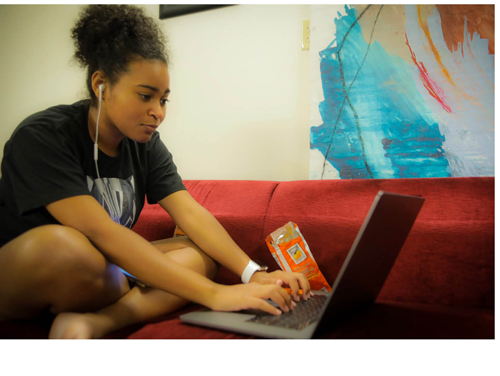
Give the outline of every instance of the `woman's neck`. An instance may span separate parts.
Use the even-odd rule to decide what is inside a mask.
[[[100,150],[109,156],[114,157],[119,154],[119,146],[124,136],[116,128],[109,125],[110,124],[104,111],[101,108],[101,113],[99,118],[98,141],[98,146]],[[97,108],[91,105],[89,109],[88,118],[88,129],[92,140],[95,144],[97,112],[98,112]]]

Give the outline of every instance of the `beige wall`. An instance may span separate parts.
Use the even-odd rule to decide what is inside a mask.
[[[79,7],[58,5],[53,6],[31,5],[0,5],[0,113],[2,117],[0,132],[1,155],[3,156],[3,146],[19,122],[32,113],[60,103],[71,103],[79,99],[83,95],[84,79],[83,72],[74,64],[70,63],[73,52],[73,47],[69,32],[77,16]]]
[[[160,128],[162,138],[174,155],[174,159],[184,179],[220,179],[287,180],[308,179],[309,153],[309,51],[301,51],[302,20],[309,19],[309,5],[240,5],[159,21],[169,37],[172,56],[171,77],[171,96],[166,119]],[[79,5],[19,6],[0,5],[0,83],[0,112],[3,116],[0,137],[3,152],[3,146],[18,123],[31,113],[59,103],[71,103],[85,96],[84,73],[72,60],[73,46],[69,34],[80,9]],[[157,17],[158,5],[147,5],[147,12]]]

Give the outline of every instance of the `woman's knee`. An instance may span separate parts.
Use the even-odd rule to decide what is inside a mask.
[[[200,256],[204,271],[205,276],[210,279],[214,279],[220,270],[221,265],[202,250],[193,242],[191,240],[189,237],[185,237],[184,240],[187,247],[195,250],[196,253]]]
[[[3,246],[0,251],[0,316],[10,318],[28,318],[33,317],[47,309],[57,312],[76,308],[102,301],[109,302],[117,299],[126,292],[128,285],[116,266],[106,262],[104,256],[90,244],[82,234],[73,229],[57,225],[43,226],[30,230]],[[120,275],[110,282],[113,272]]]
[[[19,250],[22,254],[23,265],[19,267],[23,269],[24,274],[31,273],[30,278],[32,282],[49,303],[52,311],[56,313],[68,310],[76,310],[88,308],[98,308],[117,300],[128,291],[128,284],[117,266],[107,261],[103,254],[97,250],[83,234],[72,228],[59,225],[42,226],[30,231]]]
[[[72,228],[59,225],[50,225],[36,228],[30,231],[29,238],[19,250],[23,255],[23,259],[32,267],[43,266],[45,270],[55,273],[60,273],[72,271],[76,269],[84,273],[98,274],[104,270],[106,262],[105,258],[82,233]]]
[[[183,265],[211,279],[215,278],[220,269],[220,265],[202,250],[186,236],[169,239],[154,243],[165,255],[174,261]]]

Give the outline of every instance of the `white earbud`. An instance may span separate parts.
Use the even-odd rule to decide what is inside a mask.
[[[100,84],[98,88],[99,92],[99,101],[103,100],[102,99],[102,95],[104,88],[104,84]]]

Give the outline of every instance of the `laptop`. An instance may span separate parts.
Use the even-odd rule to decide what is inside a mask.
[[[181,315],[180,319],[185,323],[265,338],[304,339],[319,337],[350,315],[374,302],[383,286],[424,202],[424,198],[380,191],[376,196],[333,285],[331,293],[317,292],[307,301],[301,300],[294,309],[279,316],[274,316],[263,312],[249,311],[227,312],[213,311],[206,308]],[[313,316],[300,323],[294,322],[295,317],[304,315],[301,310],[315,309]]]

